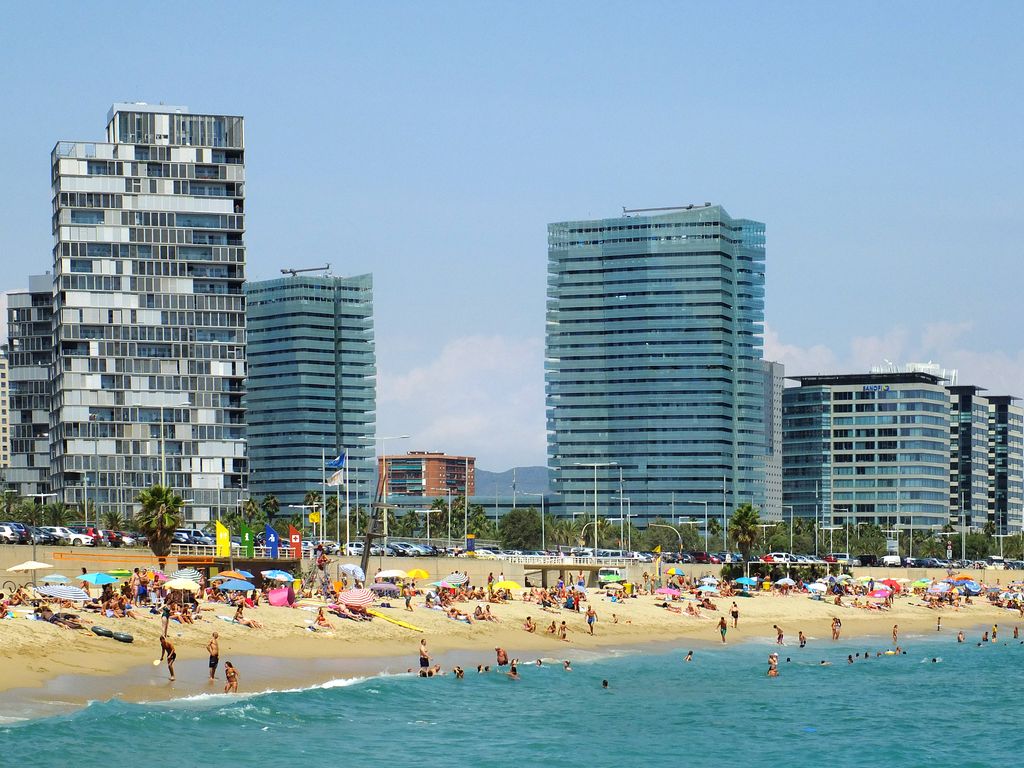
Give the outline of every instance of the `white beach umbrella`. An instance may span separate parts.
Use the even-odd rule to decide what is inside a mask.
[[[52,565],[36,561],[29,560],[6,569],[10,572],[15,572],[32,571],[52,568]]]

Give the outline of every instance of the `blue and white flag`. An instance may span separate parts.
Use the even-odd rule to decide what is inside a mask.
[[[343,467],[345,463],[346,456],[345,452],[341,452],[335,459],[331,460],[326,463],[326,468],[331,469],[339,469]]]
[[[265,526],[265,546],[270,549],[272,559],[279,557],[279,535],[274,528],[267,524]]]

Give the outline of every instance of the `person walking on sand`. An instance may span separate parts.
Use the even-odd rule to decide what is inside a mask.
[[[224,693],[237,693],[239,676],[237,670],[230,661],[226,661],[224,670],[226,682],[224,689]]]
[[[594,636],[594,625],[597,620],[597,615],[592,605],[588,607],[586,614],[586,621],[588,625],[589,635]]]
[[[892,639],[894,645],[898,644],[898,637],[899,633],[898,624],[894,624],[892,631]]]
[[[426,639],[421,639],[419,649],[419,664],[421,669],[426,669],[430,667],[430,659]]]
[[[217,632],[213,632],[211,639],[207,644],[207,648],[209,656],[209,679],[212,683],[215,679],[215,675],[219,662],[219,649],[218,638],[219,636]]]
[[[777,625],[773,625],[773,629],[775,629],[777,633],[777,638],[776,643],[779,645],[785,645],[784,641],[784,637],[783,630]]]
[[[738,626],[739,610],[737,604],[734,602],[732,602],[730,613],[733,623],[733,628],[737,628]]]
[[[161,649],[161,653],[160,660],[162,661],[166,658],[170,681],[175,681],[174,664],[176,657],[176,651],[174,646],[170,639],[165,635],[161,635],[160,639]]]
[[[721,636],[721,640],[724,645],[726,642],[726,635],[728,628],[728,624],[725,617],[721,616],[718,624],[718,628]]]
[[[837,617],[833,617],[831,628],[832,632],[832,640],[837,642],[840,638],[841,630],[841,620]]]

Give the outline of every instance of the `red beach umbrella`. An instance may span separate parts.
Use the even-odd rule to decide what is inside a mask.
[[[367,589],[353,589],[341,592],[337,597],[337,602],[344,605],[365,606],[372,604],[376,598],[375,593]]]

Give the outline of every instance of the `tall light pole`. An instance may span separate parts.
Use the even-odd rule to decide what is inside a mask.
[[[833,509],[837,509],[847,512],[844,516],[846,535],[846,552],[848,559],[852,560],[852,554],[849,548],[849,522],[848,517],[852,507],[845,505],[840,505],[833,508]]]
[[[545,494],[542,492],[524,492],[524,495],[541,497],[541,521],[542,551],[546,551],[545,522]]]
[[[625,497],[620,495],[617,499],[620,505],[620,515],[619,519],[620,525],[620,547],[630,551],[625,545],[626,527],[625,527],[627,515],[631,517],[629,513],[624,514],[622,506],[624,501],[628,506],[631,502],[629,497]]]
[[[598,547],[598,467],[606,467],[617,466],[616,462],[574,462],[576,466],[594,467],[594,546],[593,555],[596,560]]]
[[[679,550],[680,554],[683,550],[681,534],[677,528],[672,526],[662,524],[648,523],[648,528],[651,527],[665,528],[673,531],[677,535],[679,546]]]
[[[709,509],[707,501],[682,501],[681,504],[698,505],[704,505],[704,527],[705,551],[710,551],[709,536]]]
[[[39,506],[43,508],[43,502],[45,498],[55,498],[59,495],[55,493],[36,493],[31,496],[39,498]],[[36,550],[36,545],[35,536],[31,534],[32,546],[32,559],[35,560]]]
[[[793,505],[784,505],[781,507],[784,512],[788,508],[790,512],[789,535],[790,540],[789,549],[790,554],[793,554],[794,540],[794,533],[793,529],[794,521]]]

